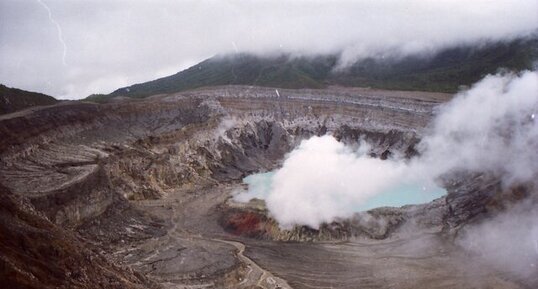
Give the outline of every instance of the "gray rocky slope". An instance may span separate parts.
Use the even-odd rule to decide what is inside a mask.
[[[10,196],[20,198],[46,221],[76,237],[79,242],[90,244],[110,265],[125,269],[131,283],[168,288],[521,288],[534,285],[537,280],[494,270],[467,256],[454,242],[461,228],[503,210],[506,201],[515,202],[531,194],[528,188],[503,189],[496,178],[483,175],[452,175],[444,180],[449,195],[424,205],[377,209],[323,226],[318,231],[305,227],[283,230],[268,216],[263,204],[238,205],[228,199],[245,175],[278,167],[285,155],[302,140],[314,135],[332,134],[342,142],[354,143],[363,138],[373,145],[371,154],[383,158],[397,151],[409,157],[417,154],[415,147],[432,117],[437,105],[449,99],[447,94],[334,88],[319,90],[289,90],[253,87],[226,86],[202,89],[132,101],[119,99],[107,104],[75,102],[0,117],[0,182]],[[2,267],[36,276],[34,267],[15,267],[12,255],[1,252]],[[31,244],[20,244],[21,255],[27,254],[23,246],[38,246]],[[41,284],[49,282],[44,275],[39,275]]]

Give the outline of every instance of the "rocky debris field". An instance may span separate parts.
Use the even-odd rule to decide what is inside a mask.
[[[1,195],[0,274],[2,285],[29,288],[291,288],[529,288],[538,280],[523,280],[482,265],[453,242],[461,228],[503,208],[497,196],[508,193],[514,203],[526,196],[520,190],[506,191],[493,176],[456,174],[444,180],[449,194],[428,204],[398,208],[380,208],[323,226],[318,230],[299,226],[289,230],[280,229],[262,203],[236,204],[229,198],[247,174],[278,168],[287,153],[303,140],[315,135],[332,134],[340,141],[352,144],[363,138],[373,146],[369,154],[382,158],[396,152],[409,157],[418,154],[415,147],[440,103],[449,99],[450,95],[434,93],[394,92],[363,89],[290,90],[252,87],[225,86],[150,97],[143,100],[119,100],[106,104],[73,102],[5,115],[0,118],[0,173]]]

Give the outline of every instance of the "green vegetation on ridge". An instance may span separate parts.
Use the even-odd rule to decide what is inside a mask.
[[[14,88],[10,88],[0,84],[0,115],[10,113],[30,107],[34,106],[45,105],[49,105],[54,104],[58,102],[54,97],[39,93],[22,90]]]
[[[123,96],[139,98],[157,94],[173,93],[206,86],[229,85],[253,85],[286,88],[321,88],[330,85],[337,85],[357,87],[371,87],[383,89],[432,91],[439,92],[456,92],[461,85],[470,85],[489,73],[494,73],[502,68],[518,71],[531,68],[538,55],[537,50],[538,38],[529,40],[517,40],[507,43],[491,43],[478,46],[465,46],[449,48],[430,56],[412,56],[401,58],[392,58],[378,59],[370,58],[361,60],[343,69],[336,69],[338,59],[337,55],[330,55],[311,57],[291,57],[284,55],[268,57],[261,57],[245,54],[213,57],[176,74],[151,81],[119,89],[108,95],[89,96],[87,100],[104,101],[113,96]]]

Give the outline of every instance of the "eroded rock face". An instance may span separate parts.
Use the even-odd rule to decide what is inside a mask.
[[[54,225],[35,209],[25,198],[11,194],[6,188],[0,186],[0,284],[5,288],[158,288],[158,285],[128,268],[119,267],[108,260],[99,253],[99,249],[70,231]]]
[[[242,255],[242,247],[228,239],[247,237],[251,240],[292,241],[341,241],[359,239],[382,240],[416,231],[453,234],[463,224],[480,215],[493,196],[482,190],[497,183],[475,178],[461,178],[450,187],[448,196],[426,205],[376,209],[349,219],[325,225],[318,231],[303,226],[287,231],[281,230],[263,209],[230,207],[226,201],[231,188],[247,174],[277,168],[284,156],[303,140],[314,135],[332,134],[341,141],[352,144],[362,139],[373,145],[372,155],[385,159],[394,153],[410,157],[416,154],[415,147],[434,112],[435,106],[450,96],[438,94],[389,93],[371,94],[364,90],[344,89],[312,90],[279,90],[279,97],[273,89],[231,86],[197,90],[174,95],[158,96],[139,101],[123,101],[102,105],[83,103],[64,104],[0,119],[0,182],[16,195],[25,198],[49,221],[98,246],[102,251],[97,254],[130,267],[161,284],[184,284],[221,288],[246,288],[267,282],[269,274],[263,272]],[[126,288],[131,285],[122,284],[117,288]]]

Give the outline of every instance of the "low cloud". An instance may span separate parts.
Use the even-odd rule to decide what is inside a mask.
[[[387,55],[428,54],[442,47],[488,40],[506,40],[531,34],[538,29],[538,2],[531,0],[466,1],[460,0],[429,1],[425,0],[333,1],[115,1],[5,0],[0,2],[0,81],[7,85],[39,91],[66,98],[81,98],[93,93],[107,93],[119,87],[150,80],[173,73],[214,55],[238,52],[249,52],[264,55],[283,52],[302,55],[334,53],[340,54],[342,63],[352,62],[359,58],[369,56],[383,57]],[[50,13],[40,2],[50,8]]]

